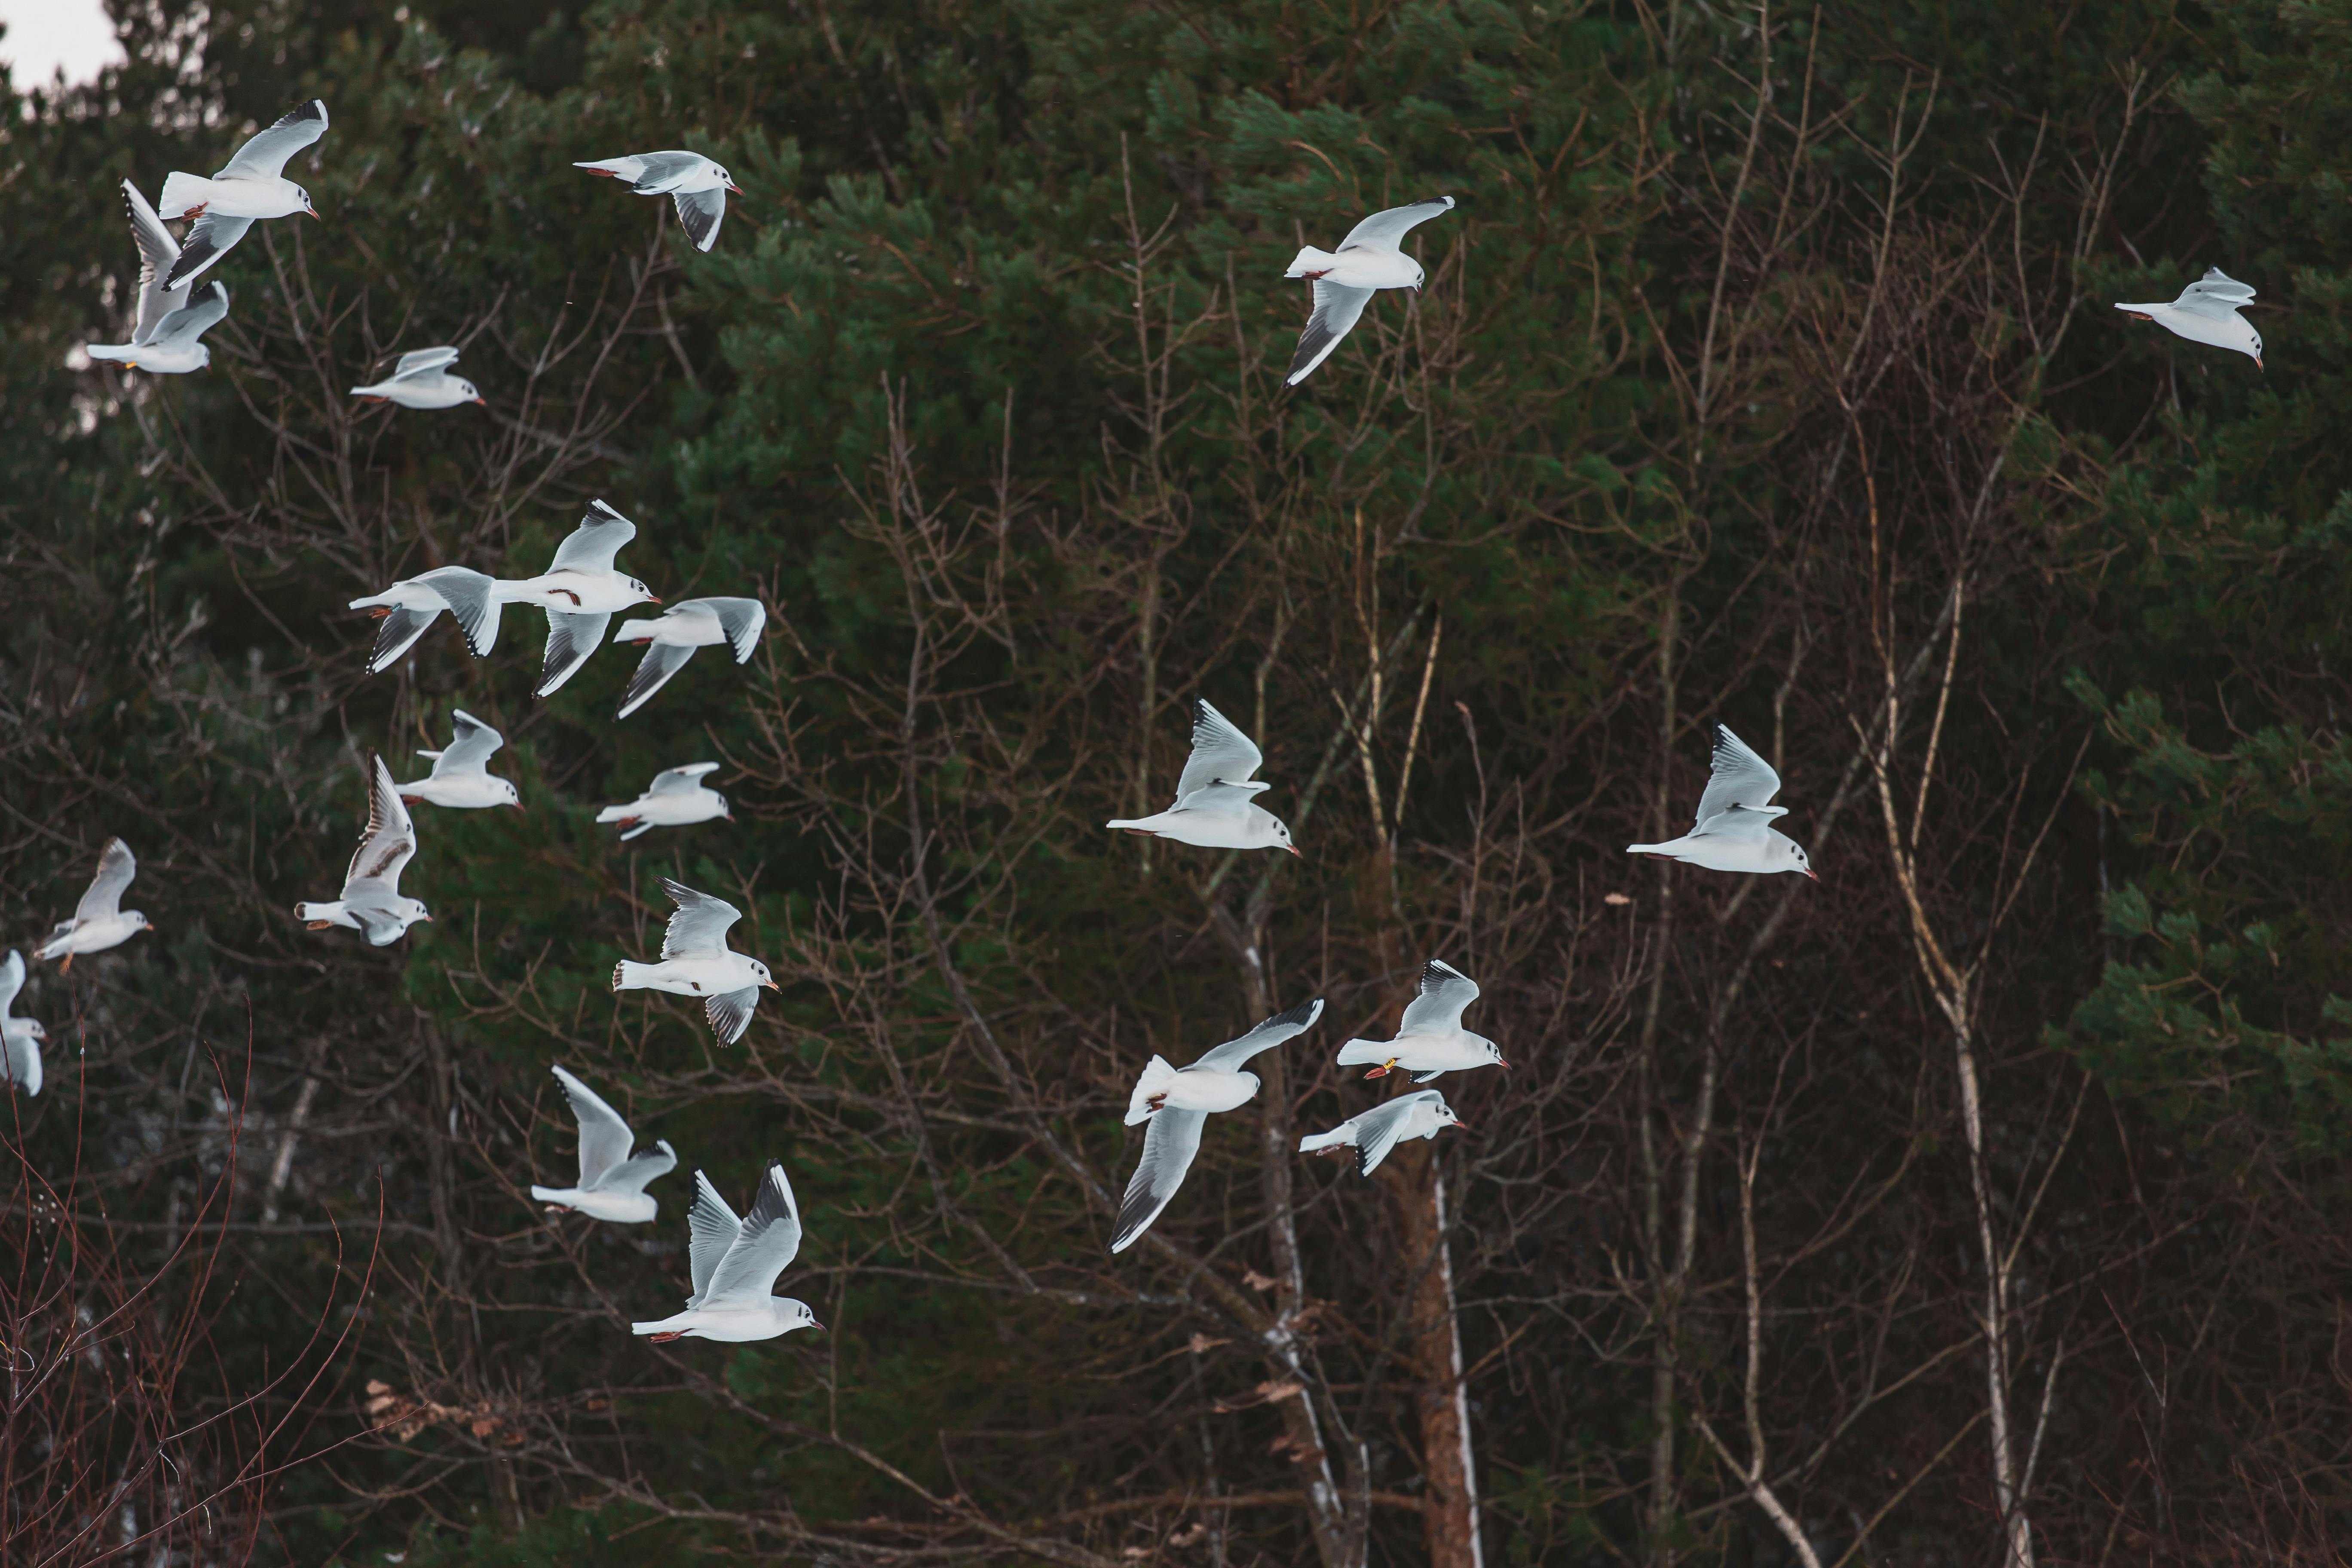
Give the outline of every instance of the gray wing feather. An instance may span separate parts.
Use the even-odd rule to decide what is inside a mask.
[[[719,1045],[735,1044],[746,1030],[754,1015],[760,989],[755,985],[732,992],[709,995],[705,1000],[707,1016]]]
[[[1359,223],[1338,247],[1342,252],[1354,248],[1397,249],[1405,233],[1420,224],[1451,210],[1455,205],[1454,197],[1437,196],[1370,215]]]
[[[1294,358],[1286,378],[1286,384],[1296,385],[1321,363],[1360,320],[1373,290],[1339,285],[1323,278],[1313,282],[1313,311],[1295,350]]]
[[[692,647],[649,641],[645,654],[627,683],[616,718],[626,718],[653,696],[688,661],[694,651]]]
[[[1721,723],[1714,725],[1711,773],[1695,819],[1695,831],[1706,831],[1711,819],[1735,806],[1749,811],[1762,811],[1781,786],[1779,775],[1761,756]]]
[[[370,814],[346,876],[343,896],[347,904],[366,901],[366,895],[376,886],[396,898],[398,877],[415,851],[415,826],[389,771],[380,756],[372,756]]]
[[[1417,997],[1406,1006],[1400,1023],[1399,1035],[1458,1028],[1465,1008],[1481,994],[1475,982],[1442,961],[1433,959],[1426,962]]]
[[[1175,804],[1180,805],[1192,793],[1213,783],[1238,784],[1247,782],[1264,761],[1258,746],[1206,700],[1195,700],[1191,752],[1180,776]]]
[[[776,1279],[796,1256],[803,1239],[803,1225],[793,1193],[781,1165],[772,1163],[765,1173],[757,1199],[743,1221],[739,1237],[719,1261],[704,1293],[707,1300],[747,1299],[755,1300],[770,1294]]]
[[[77,926],[95,920],[110,919],[119,913],[121,897],[136,876],[136,859],[125,841],[116,837],[104,847],[94,879],[76,909],[73,924]]]
[[[39,1093],[43,1081],[43,1063],[38,1042],[27,1035],[10,1035],[0,1051],[0,1062],[5,1062],[5,1074],[12,1088],[19,1089],[29,1097]]]
[[[584,1190],[599,1187],[615,1168],[627,1161],[634,1144],[633,1131],[613,1108],[583,1081],[558,1064],[551,1068],[568,1099],[578,1125],[579,1187]]]
[[[187,282],[213,265],[245,237],[255,219],[218,215],[208,211],[197,219],[189,231],[179,256],[165,276],[166,288],[176,288]]]
[[[625,1161],[606,1173],[602,1184],[604,1191],[641,1194],[648,1184],[674,1168],[677,1162],[674,1152],[666,1141],[656,1141],[656,1150]]]
[[[434,623],[442,612],[439,608],[420,611],[394,606],[378,624],[378,633],[369,661],[369,673],[379,673],[397,662]]]
[[[393,379],[402,379],[440,370],[457,363],[460,353],[456,347],[439,346],[410,352],[400,356],[393,371]]]
[[[0,1018],[5,1018],[24,984],[26,972],[25,963],[19,952],[11,949],[5,963],[0,964]]]
[[[462,710],[453,710],[453,740],[436,760],[433,776],[484,773],[488,760],[504,744],[501,733]]]
[[[1141,1158],[1123,1196],[1109,1249],[1114,1254],[1125,1250],[1155,1221],[1179,1189],[1197,1153],[1207,1115],[1198,1110],[1169,1109],[1155,1114],[1148,1123]]]
[[[610,572],[619,551],[636,536],[636,525],[600,500],[592,501],[589,511],[572,533],[559,547],[549,571]]]
[[[713,247],[724,217],[728,193],[722,186],[705,191],[675,193],[673,198],[679,221],[698,250],[707,253]]]
[[[1202,1054],[1192,1066],[1223,1070],[1235,1070],[1259,1053],[1286,1041],[1316,1024],[1325,1005],[1320,997],[1267,1018],[1241,1037],[1218,1046]]]
[[[611,619],[610,613],[573,613],[551,609],[546,610],[549,626],[541,679],[535,694],[545,698],[558,689],[582,667],[604,639]]]
[[[319,141],[330,125],[325,104],[314,98],[287,113],[280,120],[248,140],[215,178],[235,175],[280,177],[292,154]]]
[[[136,346],[150,342],[158,324],[185,300],[184,292],[165,288],[163,281],[181,255],[181,247],[170,235],[150,202],[130,179],[122,181],[127,216],[141,259],[136,321],[130,342]]]
[[[740,1234],[741,1223],[702,1171],[695,1173],[697,1195],[689,1212],[689,1263],[692,1292],[686,1304],[690,1308],[699,1304],[707,1293],[709,1283],[719,1263]]]
[[[667,924],[661,956],[663,960],[713,956],[726,952],[726,932],[740,919],[740,911],[731,904],[665,878],[661,885],[677,906]]]
[[[2175,302],[2177,307],[2211,315],[2233,314],[2239,306],[2250,303],[2256,298],[2253,287],[2230,278],[2217,268],[2210,268],[2200,279],[2188,286]]]
[[[193,342],[226,317],[229,309],[228,294],[224,285],[216,281],[189,297],[187,302],[165,315],[158,324],[150,342],[155,344],[180,342]]]
[[[1369,1177],[1394,1148],[1413,1106],[1436,1096],[1433,1090],[1395,1099],[1358,1118],[1356,1144],[1360,1174]]]
[[[764,605],[758,599],[742,597],[715,597],[699,601],[709,606],[719,618],[722,631],[738,665],[744,663],[751,657],[763,628],[766,616]]]
[[[663,771],[655,776],[645,792],[648,795],[685,793],[698,787],[697,781],[715,770],[719,764],[713,763],[698,763]]]

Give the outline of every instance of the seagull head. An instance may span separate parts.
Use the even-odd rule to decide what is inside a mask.
[[[487,406],[487,401],[470,382],[460,378],[457,384],[467,399],[476,404]]]
[[[151,929],[151,923],[143,912],[134,910],[121,910],[121,918],[132,931]]]
[[[44,1026],[36,1020],[10,1020],[12,1030],[25,1037],[37,1041],[46,1042],[48,1038]]]
[[[295,189],[300,202],[299,212],[317,219],[321,217],[316,210],[310,194],[298,184]]]
[[[781,1323],[781,1332],[788,1332],[802,1329],[815,1329],[823,1331],[824,1325],[815,1319],[812,1310],[804,1302],[790,1298],[774,1298],[771,1308],[777,1321]]]
[[[1303,859],[1303,856],[1292,841],[1290,832],[1285,823],[1267,813],[1267,819],[1270,824],[1271,843]]]
[[[520,810],[523,809],[520,795],[519,788],[512,781],[500,778],[495,780],[503,797],[499,804],[516,808]]]
[[[654,604],[657,605],[663,603],[648,587],[640,581],[629,578],[628,586],[635,597],[634,602]]]
[[[1783,839],[1787,863],[1778,868],[1782,870],[1801,872],[1814,881],[1821,880],[1810,866],[1809,859],[1803,848],[1792,841]]]
[[[1454,1126],[1467,1129],[1469,1124],[1462,1121],[1450,1106],[1441,1099],[1433,1109],[1433,1114],[1440,1126]]]
[[[749,965],[758,984],[769,990],[780,992],[782,987],[772,979],[771,973],[763,963],[754,959]]]
[[[720,184],[730,193],[740,195],[743,194],[740,186],[736,185],[727,171],[722,167],[713,165],[712,174]]]
[[[1493,1041],[1479,1037],[1480,1044],[1484,1047],[1487,1058],[1493,1064],[1508,1070],[1512,1065],[1502,1055],[1498,1046]]]

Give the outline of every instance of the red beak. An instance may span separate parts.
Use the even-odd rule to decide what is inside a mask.
[[[1466,1131],[1472,1125],[1462,1120],[1457,1117],[1454,1125]]]
[[[475,404],[485,406],[488,406],[487,399],[478,394],[472,400]]]
[[[1807,876],[1817,882],[1821,880],[1818,876],[1809,866],[1801,868]]]
[[[732,181],[728,181],[726,187],[730,193],[740,195],[744,194],[740,186],[736,185]]]
[[[1303,858],[1303,853],[1294,846],[1286,844],[1284,847],[1295,857]]]

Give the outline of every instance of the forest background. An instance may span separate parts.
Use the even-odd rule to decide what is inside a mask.
[[[2343,743],[2352,346],[2352,3],[1814,5],[781,0],[777,4],[121,3],[125,63],[91,86],[18,96],[0,125],[6,341],[0,364],[0,912],[19,948],[70,910],[109,836],[132,843],[152,935],[31,983],[18,1007],[48,1026],[48,1087],[5,1112],[0,1553],[12,1563],[1653,1563],[2331,1562],[2352,1533],[2350,758]],[[623,564],[665,596],[757,592],[773,618],[747,668],[706,653],[630,721],[614,721],[625,650],[535,702],[535,627],[476,663],[445,626],[375,679],[351,597],[444,562],[521,575],[602,496],[640,523]],[[205,374],[155,379],[90,365],[77,345],[121,339],[135,272],[118,183],[216,168],[248,129],[317,94],[333,127],[294,167],[326,221],[266,223],[215,270],[233,296]],[[438,916],[383,952],[293,921],[348,857],[368,755],[441,743],[455,705],[502,728],[527,814],[420,811],[412,890]],[[1329,1065],[1339,1041],[1391,1027],[1426,956],[1463,966],[1513,1068],[1441,1080],[1471,1129],[1402,1152],[1371,1182],[1294,1147],[1384,1091]],[[792,1173],[810,1239],[785,1282],[829,1327],[751,1347],[632,1341],[682,1292],[690,1170],[740,1201],[769,1157]],[[1313,994],[1325,1024],[1277,1055],[1143,1246],[1104,1251],[1135,1142],[1119,1114],[1149,1053],[1181,1059]],[[1223,856],[1104,833],[1169,790],[1198,694],[1249,728],[1305,858]],[[1820,880],[1728,878],[1625,857],[1691,809],[1718,719],[1775,759]],[[731,1048],[672,998],[610,995],[612,963],[658,945],[661,874],[725,895],[784,988]],[[1281,268],[1370,210],[1442,192],[1460,205],[1412,237],[1429,287],[1387,296],[1305,387],[1280,385],[1307,302]],[[542,1219],[521,1190],[572,1160],[557,1059],[681,1152],[649,1227]],[[572,161],[680,145],[716,155],[743,185],[714,254]],[[2118,316],[2217,265],[2256,288],[2265,368]],[[593,810],[690,760],[715,760],[736,820],[614,844]],[[400,414],[348,398],[393,353],[455,342],[489,407]]]

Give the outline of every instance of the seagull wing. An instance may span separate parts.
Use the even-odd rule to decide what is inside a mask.
[[[547,609],[549,630],[541,680],[534,694],[542,698],[552,694],[569,679],[602,643],[611,621],[610,613],[575,613]]]
[[[182,252],[144,195],[127,178],[122,183],[127,215],[141,260],[136,322],[130,341],[134,346],[150,342],[159,322],[186,300],[184,292],[168,289],[163,282]]]
[[[1476,983],[1441,960],[1430,959],[1425,964],[1417,997],[1406,1006],[1399,1024],[1399,1036],[1420,1032],[1442,1032],[1459,1028],[1463,1013],[1481,994]]]
[[[135,858],[126,843],[118,837],[110,840],[102,852],[92,882],[78,905],[73,922],[77,926],[99,920],[110,920],[120,912],[121,899],[137,874]]]
[[[216,281],[187,297],[185,303],[167,313],[158,324],[149,342],[154,345],[193,342],[226,317],[229,309],[229,296],[224,285]]]
[[[666,1141],[657,1141],[655,1151],[637,1155],[622,1163],[607,1172],[601,1184],[602,1190],[617,1193],[641,1194],[649,1183],[675,1168],[677,1157]]]
[[[727,931],[741,918],[740,910],[724,900],[700,892],[666,878],[661,879],[663,888],[677,907],[667,924],[661,956],[663,960],[717,956],[725,953]]]
[[[1286,376],[1286,384],[1297,385],[1328,356],[1338,344],[1358,322],[1373,290],[1338,284],[1325,278],[1313,282],[1313,310],[1295,351],[1293,362]]]
[[[690,1309],[700,1304],[719,1262],[740,1236],[742,1224],[704,1173],[698,1170],[695,1177],[697,1194],[689,1212],[689,1264],[692,1293],[686,1303]]]
[[[636,525],[600,500],[592,501],[589,511],[572,533],[560,546],[549,568],[550,572],[574,571],[594,574],[613,571],[617,552],[636,536]]]
[[[11,1035],[0,1047],[0,1058],[5,1058],[5,1075],[7,1080],[28,1096],[37,1096],[43,1083],[43,1064],[38,1042],[27,1035]]]
[[[1356,1118],[1359,1173],[1369,1178],[1398,1143],[1413,1110],[1430,1100],[1442,1098],[1436,1091],[1423,1091],[1390,1100]]]
[[[324,101],[314,99],[296,108],[247,142],[215,177],[280,178],[292,154],[319,141],[330,124]]]
[[[700,786],[696,782],[715,770],[720,764],[706,762],[685,765],[658,773],[648,785],[645,795],[653,795],[688,793]]]
[[[2175,307],[2212,317],[2234,313],[2239,307],[2252,302],[2256,293],[2252,287],[2230,278],[2217,268],[2210,268],[2200,279],[2189,285],[2175,301]]]
[[[415,851],[416,840],[413,821],[388,769],[380,756],[373,756],[369,817],[347,872],[342,897],[347,904],[366,901],[373,883],[395,899],[399,876]]]
[[[1711,819],[1735,807],[1760,814],[1781,786],[1780,776],[1759,755],[1720,722],[1713,727],[1714,741],[1710,778],[1696,813],[1694,832],[1707,832]],[[1727,821],[1716,831],[1744,831],[1746,826]]]
[[[732,1045],[740,1038],[754,1016],[759,996],[759,987],[755,985],[731,992],[709,995],[705,1000],[707,1017],[719,1045]]]
[[[635,164],[635,173],[621,174],[631,180],[634,193],[656,195],[670,191],[677,183],[692,175],[708,162],[701,154],[687,151],[663,151],[636,156],[627,161]]]
[[[166,287],[176,288],[189,281],[215,263],[244,238],[255,220],[206,212],[193,224],[180,254],[164,277]]]
[[[689,660],[694,651],[693,647],[649,641],[645,654],[627,683],[616,718],[626,718],[653,696]]]
[[[613,1108],[583,1081],[559,1064],[551,1068],[566,1095],[579,1126],[579,1187],[584,1190],[599,1187],[610,1173],[628,1159],[634,1144],[633,1131]]]
[[[439,607],[425,610],[415,610],[394,606],[378,623],[378,634],[369,659],[369,673],[380,673],[398,661],[422,637],[442,612]]]
[[[1453,197],[1437,196],[1370,215],[1359,222],[1339,247],[1340,253],[1355,248],[1397,250],[1405,234],[1417,225],[1445,213],[1456,205]]]
[[[485,773],[487,762],[503,744],[502,733],[462,710],[453,710],[453,741],[440,752],[433,771],[434,776]]]
[[[0,963],[0,1019],[7,1016],[15,1000],[21,991],[26,978],[26,968],[22,956],[17,951],[10,950],[5,963]]]
[[[697,192],[677,191],[673,197],[679,221],[698,250],[707,253],[713,247],[725,216],[727,192],[722,186]]]
[[[764,626],[767,613],[760,600],[744,597],[716,597],[698,601],[716,614],[728,644],[739,665],[747,662],[754,651]]]
[[[1267,1018],[1241,1037],[1211,1048],[1191,1066],[1229,1071],[1235,1070],[1262,1051],[1282,1044],[1316,1024],[1323,1009],[1323,999],[1318,998]]]
[[[1206,1119],[1206,1112],[1171,1108],[1160,1110],[1149,1121],[1140,1161],[1124,1194],[1109,1250],[1114,1254],[1125,1250],[1154,1222],[1178,1191],[1197,1153]]]
[[[704,1292],[706,1303],[721,1301],[755,1301],[770,1295],[776,1279],[796,1256],[803,1239],[803,1226],[795,1200],[781,1165],[773,1163],[767,1168],[755,1204],[743,1220],[738,1238],[719,1261]]]
[[[414,351],[401,355],[394,367],[392,379],[398,380],[442,370],[457,363],[460,353],[456,347],[441,346]]]
[[[1192,743],[1192,748],[1180,777],[1175,804],[1180,805],[1195,791],[1214,783],[1235,784],[1246,783],[1264,761],[1257,746],[1207,701],[1195,700]]]

